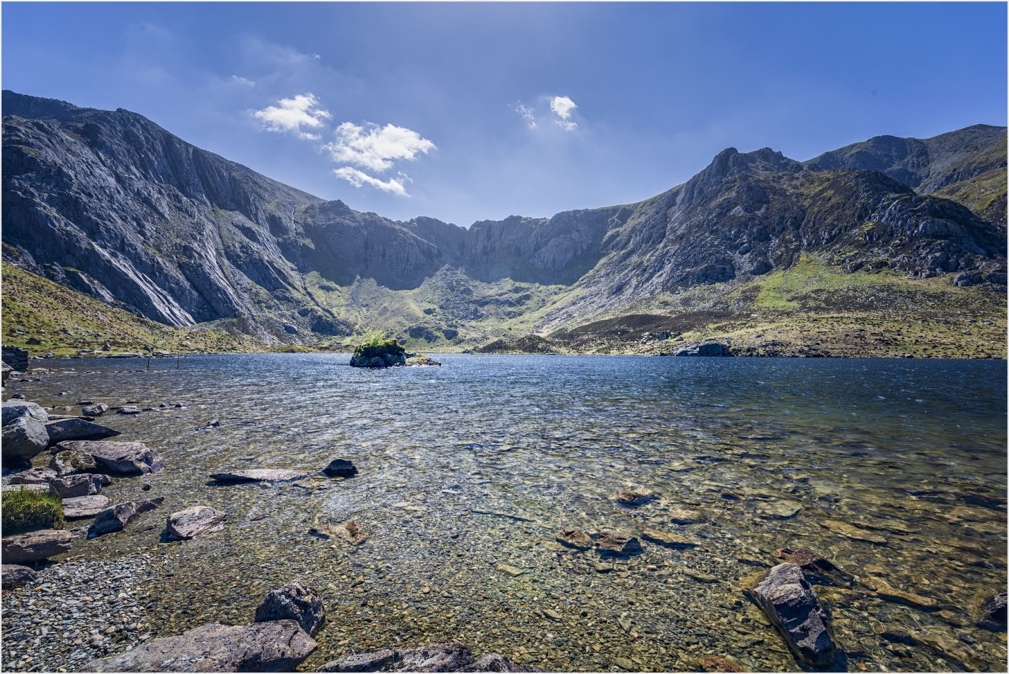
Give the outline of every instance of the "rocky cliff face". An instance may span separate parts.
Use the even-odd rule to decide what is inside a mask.
[[[543,325],[571,325],[657,293],[751,278],[791,266],[802,252],[850,270],[887,267],[918,276],[958,274],[964,283],[1005,283],[1005,128],[973,127],[925,141],[880,137],[800,163],[767,149],[743,154],[729,148],[687,183],[639,204],[560,213],[549,219],[517,217],[479,222],[466,229],[428,218],[397,222],[308,195],[182,141],[138,114],[77,108],[66,103],[3,92],[3,258],[60,282],[168,325],[186,326],[230,317],[263,340],[310,341],[313,335],[347,335],[354,329],[345,309],[310,288],[315,274],[333,287],[348,287],[365,278],[393,291],[417,289],[448,267],[479,283],[514,282],[576,289],[546,313]],[[468,302],[469,283],[457,283],[459,297],[444,298],[457,309]]]

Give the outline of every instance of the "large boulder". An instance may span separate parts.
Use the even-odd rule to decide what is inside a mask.
[[[48,420],[48,415],[46,411],[36,403],[21,399],[13,399],[2,402],[2,426],[6,426],[18,418],[25,416],[29,416],[45,425]]]
[[[69,551],[71,546],[71,533],[66,530],[59,530],[47,529],[14,536],[2,538],[2,550],[0,556],[5,564],[21,564],[40,561],[55,555],[64,553]]]
[[[37,578],[37,573],[29,567],[13,564],[2,564],[0,567],[0,578],[2,578],[2,587],[7,588],[16,587],[36,582]]]
[[[54,477],[49,483],[49,489],[50,493],[62,499],[67,499],[98,494],[102,487],[112,483],[108,476],[101,474],[86,473],[88,474],[76,474]]]
[[[49,437],[44,423],[27,414],[12,420],[9,424],[5,424],[2,429],[2,464],[7,465],[24,465],[30,462],[32,458],[44,450],[49,443]]]
[[[279,589],[269,592],[264,600],[256,610],[255,622],[264,622],[287,619],[296,621],[306,633],[313,637],[325,621],[325,613],[321,598],[312,590],[299,583],[291,583]]]
[[[97,440],[117,436],[120,432],[110,428],[79,418],[74,417],[50,422],[46,424],[50,444],[68,440]]]
[[[56,473],[57,476],[61,476],[82,473],[89,473],[97,471],[97,463],[93,456],[82,452],[70,450],[63,450],[52,456],[49,468]]]
[[[283,469],[248,469],[210,474],[211,479],[217,482],[231,484],[264,481],[268,482],[283,481],[290,481],[306,477],[306,472]]]
[[[133,476],[159,472],[165,467],[161,456],[141,442],[125,442],[104,440],[92,441],[75,440],[58,443],[51,451],[57,452],[68,450],[81,452],[91,455],[95,460],[100,472],[118,476]]]
[[[109,498],[99,494],[62,499],[63,515],[65,519],[79,519],[93,517],[109,507],[111,502]]]
[[[783,563],[772,568],[766,578],[750,591],[750,595],[767,615],[782,635],[787,644],[800,662],[814,668],[830,667],[842,653],[836,647],[829,631],[827,614],[811,586],[805,578],[799,565],[792,563]]]
[[[157,509],[164,500],[163,496],[151,500],[126,502],[101,511],[96,517],[95,521],[88,530],[88,539],[98,536],[123,530],[127,524],[143,514]]]
[[[201,534],[221,529],[226,517],[225,513],[208,506],[194,506],[171,514],[166,520],[166,539],[171,540],[189,540]]]
[[[291,671],[298,665],[317,647],[317,643],[291,619],[238,626],[232,626],[212,623],[195,628],[176,636],[153,639],[119,655],[91,661],[83,666],[82,671],[97,672],[276,672]]]

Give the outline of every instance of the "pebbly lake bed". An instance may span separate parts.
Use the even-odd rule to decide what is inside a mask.
[[[364,370],[348,367],[349,354],[200,356],[173,360],[33,360],[36,371],[9,379],[7,390],[66,414],[79,414],[78,400],[156,408],[131,417],[108,413],[97,420],[160,452],[167,466],[162,473],[116,481],[101,491],[115,502],[164,496],[164,506],[117,533],[88,540],[78,528],[70,553],[43,572],[43,585],[3,591],[4,669],[73,671],[87,656],[111,655],[143,639],[172,635],[208,622],[247,623],[267,591],[297,580],[320,592],[330,620],[316,637],[320,646],[298,669],[309,671],[343,654],[451,641],[553,671],[694,671],[705,656],[728,657],[743,670],[800,671],[786,644],[741,589],[778,563],[775,549],[813,548],[856,579],[851,585],[815,585],[851,671],[1005,670],[1007,635],[974,625],[978,604],[1007,587],[1006,363],[1002,361],[648,358],[604,356],[437,356],[444,366]],[[554,536],[562,529],[669,532],[691,543],[669,547],[642,539],[642,553],[617,560],[561,546]],[[162,542],[165,515],[194,505],[209,505],[228,514],[224,529],[189,541]],[[281,467],[315,474],[295,482],[218,486],[208,479],[214,471]],[[316,474],[333,458],[351,459],[360,474],[344,481]],[[356,522],[368,540],[358,545],[325,533],[328,525]],[[658,498],[629,508],[613,497],[622,489],[652,490]]]

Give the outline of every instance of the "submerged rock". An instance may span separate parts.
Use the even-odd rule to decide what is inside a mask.
[[[358,469],[351,461],[343,459],[335,459],[329,463],[323,471],[328,477],[340,477],[347,478],[352,477],[358,474]]]
[[[63,514],[65,519],[81,519],[95,516],[102,511],[108,508],[111,502],[109,498],[99,494],[69,498],[62,499]]]
[[[622,490],[617,492],[614,498],[622,505],[629,507],[638,507],[657,499],[658,495],[654,491],[646,489],[638,490]]]
[[[189,540],[201,534],[221,529],[226,517],[225,513],[208,506],[194,506],[171,514],[166,520],[166,539],[171,540]]]
[[[322,600],[316,592],[298,583],[291,583],[279,589],[269,592],[264,600],[257,609],[255,615],[255,622],[263,622],[290,619],[296,621],[304,631],[311,636],[315,635],[326,619]]]
[[[864,580],[864,584],[875,592],[876,596],[890,602],[901,604],[928,611],[938,610],[941,606],[939,602],[933,599],[894,588],[879,578],[871,577]]]
[[[669,510],[668,515],[669,521],[674,524],[683,525],[705,522],[705,516],[699,511],[685,508],[675,507]]]
[[[29,567],[13,564],[2,564],[0,567],[0,579],[2,579],[2,587],[6,588],[22,586],[28,584],[36,582],[38,578],[37,573]]]
[[[836,520],[828,520],[820,521],[820,525],[835,533],[839,534],[847,538],[879,544],[883,545],[887,544],[887,540],[883,537],[847,523]]]
[[[40,561],[69,551],[71,546],[71,533],[66,530],[59,530],[47,529],[9,537],[2,539],[2,551],[0,555],[4,563],[19,564]]]
[[[588,535],[581,531],[576,529],[565,529],[555,535],[556,540],[565,546],[579,550],[587,550],[592,548],[594,544],[592,540]]]
[[[299,471],[280,469],[250,469],[215,473],[210,476],[212,480],[222,483],[232,484],[263,481],[269,482],[282,481],[291,481],[306,477],[306,473]]]
[[[700,658],[697,662],[698,670],[704,672],[727,673],[734,673],[746,671],[731,661],[723,657],[711,655]]]
[[[249,671],[276,672],[293,670],[317,647],[317,643],[293,620],[280,620],[240,626],[232,626],[212,623],[189,630],[177,636],[153,639],[119,655],[91,661],[83,666],[82,671],[99,672],[227,672]]]
[[[134,501],[123,503],[104,510],[98,514],[95,521],[88,530],[88,538],[94,537],[123,530],[127,524],[143,514],[158,509],[164,500],[163,496],[155,499],[136,502]]]
[[[510,661],[495,653],[488,653],[475,662],[470,649],[459,643],[443,643],[408,649],[385,649],[378,651],[348,655],[327,663],[318,668],[318,672],[366,672],[389,671],[422,672],[538,672],[542,670]]]
[[[97,440],[117,436],[120,432],[110,428],[76,417],[47,422],[46,427],[49,437],[49,442],[52,444],[66,440]]]
[[[749,593],[771,620],[797,658],[806,665],[821,668],[831,666],[839,654],[827,627],[827,615],[811,586],[805,578],[800,567],[792,563],[784,563],[772,568],[765,579]]]
[[[639,553],[643,550],[637,538],[629,535],[614,531],[602,531],[598,533],[596,540],[596,548],[602,554],[606,555],[627,556]]]
[[[128,442],[101,440],[95,441],[84,441],[77,440],[60,442],[51,450],[57,452],[66,450],[77,451],[91,455],[95,460],[99,471],[118,476],[133,476],[158,472],[164,469],[164,462],[161,456],[141,442]]]
[[[977,622],[978,625],[984,628],[997,631],[1006,631],[1007,625],[1007,592],[1002,592],[991,597],[982,604]]]
[[[641,533],[643,538],[652,542],[668,547],[680,548],[685,547],[696,547],[696,543],[676,534],[661,531],[649,528],[644,528]]]
[[[803,548],[780,548],[774,552],[774,556],[783,561],[799,565],[808,579],[812,581],[827,584],[852,586],[856,583],[854,577],[844,572],[830,561],[814,551]]]

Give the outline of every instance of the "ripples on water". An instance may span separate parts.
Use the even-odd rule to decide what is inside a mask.
[[[142,480],[118,480],[104,491],[115,501],[163,495],[165,514],[195,504],[213,505],[229,514],[225,530],[187,543],[158,544],[162,516],[149,516],[121,534],[75,543],[75,552],[105,558],[150,549],[164,574],[150,597],[150,621],[156,634],[169,635],[207,621],[248,622],[265,592],[297,579],[321,590],[331,620],[305,670],[344,653],[453,640],[552,670],[606,670],[628,665],[641,670],[697,669],[698,657],[732,655],[745,669],[797,670],[780,638],[739,590],[747,578],[777,563],[772,551],[783,546],[814,548],[867,584],[817,588],[853,670],[1001,669],[1006,663],[1006,636],[972,627],[971,608],[1006,585],[1006,364],[999,362],[500,356],[440,356],[443,368],[350,369],[347,355],[251,355],[153,361],[148,372],[141,361],[59,361],[42,381],[16,384],[21,392],[45,405],[64,405],[80,396],[114,405],[186,404],[130,418],[106,415],[105,422],[161,451],[169,467],[142,493]],[[648,527],[678,534],[699,544],[686,550],[645,543],[642,555],[614,562],[559,546],[553,535],[566,526],[592,532],[608,527],[636,534]],[[207,475],[223,469],[266,467],[319,470],[335,457],[353,459],[361,474],[347,482],[315,477],[285,485],[210,486]],[[308,534],[313,526],[355,520],[369,537],[360,547]],[[883,600],[865,586],[877,580],[935,601],[928,611]],[[635,509],[622,508],[612,497],[618,489],[637,486],[656,490],[663,498]],[[852,539],[825,524],[847,523],[886,542]],[[669,513],[682,508],[700,512],[704,522],[677,526]],[[915,647],[882,637],[886,627],[917,636]],[[776,519],[776,506],[802,509],[790,519]],[[524,570],[517,578],[497,568],[501,563]],[[217,418],[221,427],[199,431]]]

